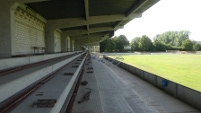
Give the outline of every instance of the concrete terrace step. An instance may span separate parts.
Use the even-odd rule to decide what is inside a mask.
[[[56,76],[42,86],[38,89],[26,99],[18,106],[10,113],[58,113],[61,111],[64,104],[64,103],[70,99],[72,90],[78,79],[78,76],[83,64],[85,59],[84,59],[80,61],[76,61],[76,60],[72,62],[67,66],[56,74]],[[52,106],[45,106],[45,105],[42,107],[35,105],[37,104],[33,105],[40,99],[54,99],[55,101],[54,105]],[[73,68],[72,66],[76,64],[74,63],[78,63],[80,64],[78,68]],[[64,73],[73,73],[73,75],[64,75]]]
[[[15,67],[25,65],[34,63],[42,61],[51,59],[63,56],[69,55],[80,52],[81,51],[76,51],[78,52],[69,52],[65,53],[51,54],[38,55],[23,57],[10,58],[0,59],[0,70],[4,70],[6,69]]]
[[[53,63],[48,63],[44,65],[37,66],[34,68],[25,69],[25,70],[14,73],[7,75],[1,77],[0,80],[0,102],[1,102],[7,99],[18,92],[22,90],[28,86],[41,79],[51,73],[68,63],[75,59],[83,54],[84,53],[82,53],[62,61]]]

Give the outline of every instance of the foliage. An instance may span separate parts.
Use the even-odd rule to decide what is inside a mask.
[[[178,32],[178,31],[173,32],[169,31],[170,32],[166,32],[160,35],[158,35],[155,37],[153,43],[150,38],[145,35],[144,35],[141,37],[134,37],[136,38],[132,39],[131,44],[132,51],[157,51],[174,50],[182,50],[185,48],[182,48],[182,43],[181,41],[185,40],[183,39],[188,39],[188,36],[189,32],[187,31],[182,31]]]
[[[145,35],[141,36],[143,37],[136,37],[132,39],[131,44],[131,50],[134,51],[151,51],[153,47],[153,45],[151,39]]]
[[[154,45],[154,46],[155,51],[166,51],[168,47],[170,50],[171,46],[169,44],[169,46],[161,42],[156,40],[153,45]]]
[[[100,43],[100,51],[103,52],[115,52],[113,51],[118,52],[123,52],[124,50],[124,46],[129,45],[129,41],[127,39],[124,35],[120,35],[120,36],[112,38],[107,39]]]
[[[123,52],[124,50],[124,46],[129,45],[129,42],[125,35],[121,35],[117,37],[115,37],[113,38],[114,42],[116,45],[116,49],[120,51],[118,52]]]
[[[131,47],[131,50],[134,51],[139,51],[140,50],[139,46],[140,38],[142,37],[136,37],[131,40],[131,45],[130,43]]]
[[[184,40],[182,43],[182,46],[184,50],[191,51],[193,50],[193,44],[191,40],[187,39],[188,40]]]
[[[196,41],[192,41],[189,39],[190,31],[186,31],[184,30],[182,31],[168,31],[161,34],[156,35],[153,40],[153,43],[152,41],[148,36],[144,35],[141,37],[136,37],[132,39],[130,44],[132,52],[133,51],[156,51],[175,50],[185,50],[189,51],[196,50],[201,50],[201,44],[197,44],[197,42]],[[100,51],[103,52],[124,52],[127,50],[124,50],[124,46],[129,45],[129,42],[125,35],[119,35],[121,36],[117,36],[111,39],[108,39],[100,43]]]
[[[104,40],[104,41],[100,43],[100,51],[102,52],[106,51],[104,52],[113,52],[116,48],[116,46],[113,40],[114,39],[108,39]]]
[[[185,30],[181,31],[171,31],[165,32],[156,36],[155,38],[154,36],[154,41],[156,41],[156,40],[164,43],[165,44],[177,47],[181,47],[182,46],[182,42],[187,39],[189,39],[190,32],[188,31],[184,31]]]
[[[145,51],[150,51],[152,47],[152,42],[150,38],[145,35],[143,35],[141,39],[140,37],[139,46],[140,50]]]
[[[201,51],[201,44],[197,44],[199,43],[196,44],[193,46],[194,50],[199,51]]]

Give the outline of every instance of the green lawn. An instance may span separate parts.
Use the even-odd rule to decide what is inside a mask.
[[[201,91],[201,55],[125,55],[121,57],[125,58],[124,59],[123,62],[130,64],[141,69],[158,75],[167,79],[183,85],[196,90]]]

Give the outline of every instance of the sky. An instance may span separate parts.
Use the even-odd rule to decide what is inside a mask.
[[[200,41],[201,41],[201,0],[160,0],[160,1],[150,8],[143,13],[141,18],[136,18],[131,21],[125,25],[123,29],[118,30],[115,32],[115,36],[120,36],[118,35],[124,34],[127,38],[127,39],[131,41],[134,37],[141,37],[142,35],[146,35],[150,38],[153,39],[157,34],[161,34],[167,31],[172,31],[189,30],[191,33],[189,37],[191,40]]]

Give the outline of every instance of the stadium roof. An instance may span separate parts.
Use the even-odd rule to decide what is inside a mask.
[[[96,43],[101,41],[108,37],[112,37],[117,29],[121,28],[130,21],[135,18],[138,18],[142,16],[142,13],[159,1],[160,0],[22,0],[24,4],[25,4],[32,10],[33,10],[41,15],[46,19],[49,24],[57,27],[54,29],[60,29],[63,33],[77,41],[83,44]]]

